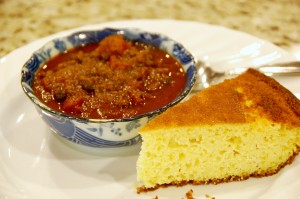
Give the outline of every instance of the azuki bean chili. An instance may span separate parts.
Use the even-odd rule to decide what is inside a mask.
[[[108,119],[117,118],[128,118],[157,109],[167,104],[173,100],[181,93],[184,88],[186,80],[186,75],[180,63],[170,55],[158,48],[144,44],[125,40],[122,35],[112,35],[99,42],[72,49],[53,58],[47,62],[36,72],[33,85],[36,96],[48,106],[57,111],[80,118]]]

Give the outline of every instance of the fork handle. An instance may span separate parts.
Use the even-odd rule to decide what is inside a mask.
[[[256,68],[255,69],[269,76],[278,75],[299,75],[300,73],[300,61],[294,61],[296,62],[291,62],[279,63],[267,65],[263,65]],[[237,75],[242,73],[246,71],[249,68],[244,68],[240,67],[242,68],[235,68],[231,70],[228,71],[228,74],[231,75]]]

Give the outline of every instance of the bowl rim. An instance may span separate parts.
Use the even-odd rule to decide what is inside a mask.
[[[46,42],[36,50],[32,52],[30,56],[22,66],[21,75],[21,85],[23,90],[29,99],[32,101],[34,105],[46,112],[57,117],[63,118],[81,123],[96,123],[119,122],[127,122],[132,121],[146,117],[152,117],[157,115],[163,112],[169,108],[175,105],[184,99],[191,91],[196,81],[196,72],[197,74],[196,65],[196,60],[194,57],[182,44],[166,35],[165,34],[146,31],[136,28],[100,28],[102,29],[77,31],[67,35],[54,38]],[[25,73],[28,63],[33,59],[35,55],[45,47],[50,44],[55,40],[60,39],[64,39],[85,33],[104,31],[108,29],[111,30],[119,31],[115,34],[123,34],[125,30],[133,31],[131,30],[139,31],[139,33],[146,33],[153,36],[163,37],[165,39],[179,46],[191,59],[189,69],[191,66],[194,70],[192,71],[191,80],[187,79],[186,84],[189,85],[184,87],[183,91],[173,100],[167,104],[162,107],[149,112],[148,112],[131,117],[125,118],[98,119],[88,118],[82,118],[73,116],[60,112],[54,110],[46,105],[35,96],[33,90],[30,93],[29,90],[31,90],[24,85],[29,85],[24,83],[23,73]],[[72,46],[71,48],[67,48],[67,50],[78,47],[81,45],[76,46]],[[89,42],[81,46],[89,44],[94,42]],[[40,62],[39,67],[45,62]],[[178,60],[174,55],[171,56]],[[63,53],[59,52],[58,54]]]

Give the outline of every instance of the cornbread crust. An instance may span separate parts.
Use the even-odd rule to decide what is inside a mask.
[[[140,130],[141,135],[147,131],[163,128],[172,128],[178,126],[195,126],[205,124],[240,123],[246,123],[255,120],[255,116],[264,117],[275,122],[290,125],[294,127],[300,127],[300,101],[288,90],[273,79],[253,69],[248,69],[247,72],[235,78],[223,81],[224,83],[216,85],[202,91],[200,95],[194,95],[189,100],[179,104],[166,111],[166,113],[159,116],[150,121],[145,127]],[[249,99],[252,99],[248,103],[248,105],[244,103]]]
[[[159,188],[167,187],[172,186],[176,186],[178,187],[183,186],[188,184],[197,185],[212,184],[216,185],[221,183],[225,183],[235,181],[241,181],[246,180],[251,177],[259,178],[273,175],[277,173],[284,167],[287,165],[291,164],[296,157],[300,152],[300,146],[298,146],[297,149],[289,159],[284,163],[278,166],[277,169],[276,169],[272,171],[266,171],[262,173],[254,173],[248,176],[229,176],[228,178],[224,179],[212,179],[208,181],[188,181],[172,182],[168,184],[157,185],[154,187],[148,188],[144,186],[137,187],[137,189],[136,189],[138,194],[141,193],[146,192],[153,191]]]

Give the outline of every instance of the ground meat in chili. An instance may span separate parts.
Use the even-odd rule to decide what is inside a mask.
[[[186,80],[186,76],[180,63],[174,58],[161,49],[148,45],[142,43],[125,40],[122,35],[111,35],[99,42],[72,49],[55,57],[47,62],[36,72],[33,85],[35,95],[48,106],[57,111],[73,116],[81,118],[107,119],[118,118],[128,118],[157,109],[167,104],[173,100],[181,93],[184,88]]]

